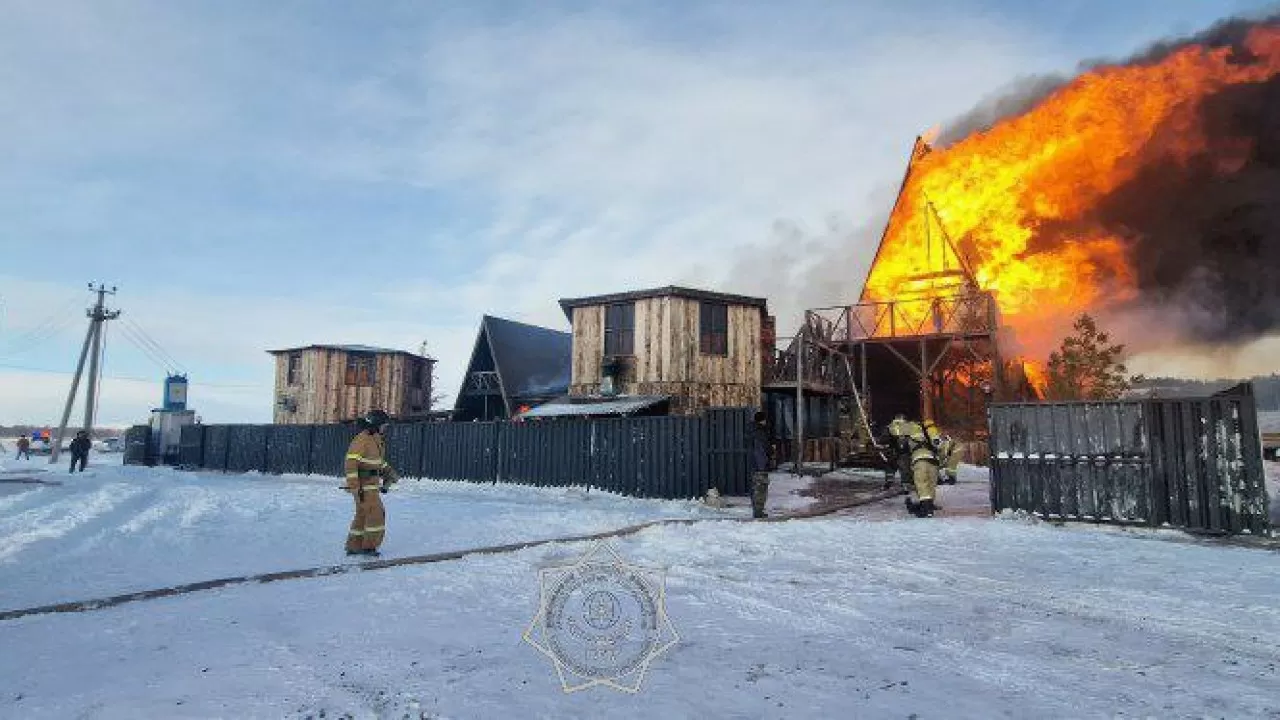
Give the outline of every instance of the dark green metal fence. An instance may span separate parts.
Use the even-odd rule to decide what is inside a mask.
[[[697,417],[655,417],[603,419],[574,419],[517,423],[497,422],[444,423],[428,422],[390,425],[387,438],[388,460],[403,476],[481,482],[504,482],[540,486],[586,486],[637,497],[670,498],[702,497],[713,486],[726,495],[746,495],[750,480],[750,425],[754,408],[714,408]],[[343,456],[356,430],[352,425],[199,425],[183,428],[179,463],[185,468],[235,472],[260,472],[341,476]]]

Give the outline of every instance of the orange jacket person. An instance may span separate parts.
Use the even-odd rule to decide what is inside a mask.
[[[385,512],[380,493],[386,493],[388,485],[398,481],[399,475],[385,460],[385,431],[390,419],[384,411],[374,409],[358,420],[362,429],[352,440],[345,455],[344,468],[347,488],[356,498],[355,512],[346,543],[347,555],[377,556],[385,534]]]

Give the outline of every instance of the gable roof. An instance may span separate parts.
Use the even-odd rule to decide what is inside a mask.
[[[859,302],[869,302],[874,300],[870,293],[870,282],[884,251],[892,229],[902,221],[901,209],[906,201],[923,203],[925,234],[919,239],[922,244],[921,253],[928,260],[921,273],[906,280],[922,282],[928,287],[945,280],[955,283],[965,282],[976,285],[972,270],[964,256],[957,249],[942,223],[936,208],[928,197],[908,197],[907,190],[917,162],[929,155],[934,149],[921,137],[916,137],[901,184],[877,245],[872,261],[868,266],[859,297]]]
[[[486,315],[482,319],[473,350],[462,378],[462,386],[455,401],[455,408],[461,408],[467,381],[483,351],[488,352],[498,377],[504,403],[510,412],[523,400],[539,400],[568,393],[571,373],[572,337],[569,333]]]
[[[487,333],[494,362],[507,397],[513,400],[529,396],[559,395],[567,392],[571,374],[572,337],[569,333],[486,315],[482,319],[482,327]]]
[[[400,354],[412,356],[434,362],[434,358],[428,356],[420,355],[403,350],[386,348],[357,344],[310,344],[312,345],[266,351],[270,354],[277,354],[302,351],[315,349],[322,350],[334,350],[351,353]]]
[[[567,318],[572,318],[572,309],[577,307],[603,305],[660,297],[677,297],[736,305],[754,306],[763,309],[767,308],[767,299],[763,298],[716,292],[677,286],[664,287],[610,294],[575,298],[561,299],[559,303]]]

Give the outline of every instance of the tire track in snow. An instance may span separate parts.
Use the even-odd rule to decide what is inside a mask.
[[[87,496],[78,494],[39,508],[25,511],[0,522],[0,562],[6,561],[28,546],[41,541],[62,537],[73,531],[96,522],[103,522],[124,511],[137,497],[152,495],[155,491],[122,484],[113,484],[100,487]]]

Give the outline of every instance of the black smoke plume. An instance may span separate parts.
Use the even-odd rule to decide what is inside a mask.
[[[1177,325],[1177,335],[1192,341],[1233,343],[1280,331],[1280,75],[1266,81],[1225,87],[1181,112],[1196,114],[1206,142],[1202,150],[1189,157],[1175,152],[1186,124],[1173,121],[1158,129],[1143,148],[1136,148],[1133,157],[1140,168],[1133,178],[1103,199],[1087,216],[1062,225],[1042,226],[1029,252],[1055,245],[1080,232],[1101,232],[1125,239],[1141,298],[1131,305],[1146,312],[1159,307],[1166,322]],[[1213,48],[1231,48],[1230,62],[1244,64],[1258,62],[1242,42],[1251,29],[1261,26],[1280,27],[1280,14],[1258,20],[1230,19],[1189,38],[1158,43],[1123,63],[1095,63],[1090,66],[1160,62],[1187,45],[1196,44]],[[952,142],[990,127],[1003,118],[1028,111],[1064,82],[1061,78],[1026,79],[1014,92],[986,103],[950,124],[940,137]]]

